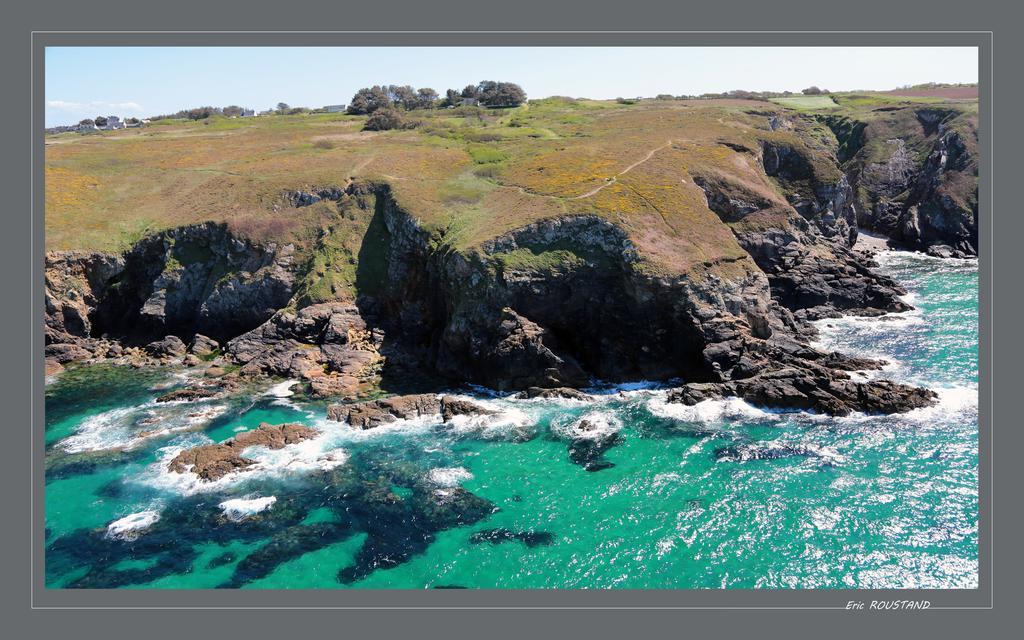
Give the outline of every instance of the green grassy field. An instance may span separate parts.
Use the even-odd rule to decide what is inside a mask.
[[[804,157],[821,183],[840,178],[833,160],[837,141],[825,123],[813,118],[792,118],[800,112],[825,112],[877,120],[877,105],[909,105],[932,99],[838,94],[834,96],[798,97],[770,102],[746,100],[642,100],[634,104],[550,97],[510,109],[457,108],[411,112],[416,128],[382,132],[362,131],[365,117],[328,114],[162,121],[141,128],[88,134],[66,133],[46,137],[46,249],[123,250],[145,234],[180,225],[208,221],[226,222],[235,233],[257,240],[293,241],[315,271],[325,274],[303,292],[311,300],[330,299],[353,289],[356,255],[367,225],[332,201],[294,208],[285,195],[291,191],[369,181],[388,183],[399,205],[456,250],[472,250],[490,239],[540,219],[571,214],[600,215],[624,229],[642,256],[642,268],[658,274],[691,274],[708,268],[745,270],[747,261],[730,228],[708,209],[705,194],[693,179],[725,180],[735,192],[773,203],[764,215],[748,216],[743,225],[785,225],[786,195],[766,177],[758,159],[760,145],[769,142],[788,146]],[[791,118],[793,126],[772,129],[765,115],[771,112]],[[319,241],[331,231],[331,242]]]
[[[800,96],[776,98],[772,98],[771,102],[778,104],[785,107],[803,111],[809,111],[825,109],[835,109],[839,106],[830,96],[820,95],[815,96]]]

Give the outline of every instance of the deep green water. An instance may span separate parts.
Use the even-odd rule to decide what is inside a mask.
[[[685,407],[663,403],[664,391],[639,385],[602,389],[592,403],[506,400],[478,393],[474,397],[503,413],[452,425],[407,422],[362,433],[324,419],[324,408],[274,396],[248,397],[156,406],[154,386],[187,384],[181,373],[97,367],[68,371],[47,388],[46,568],[50,587],[265,588],[720,588],[973,587],[977,585],[977,263],[890,252],[881,255],[882,270],[906,284],[916,311],[879,319],[839,319],[822,323],[822,345],[892,361],[882,376],[932,387],[941,394],[940,405],[902,416],[831,418],[800,413],[768,413],[736,400]],[[302,422],[325,430],[320,438],[278,451],[255,453],[261,467],[219,483],[203,484],[166,472],[166,461],[182,448],[225,439],[262,422]],[[582,416],[619,435],[619,441],[597,458],[613,464],[592,472],[572,460],[567,433]],[[136,513],[136,528],[107,527]],[[231,499],[249,500],[232,513],[219,505]],[[139,439],[140,431],[166,429],[165,433]]]

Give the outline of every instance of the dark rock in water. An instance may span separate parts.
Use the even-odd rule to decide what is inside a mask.
[[[146,345],[146,351],[150,354],[156,357],[166,358],[184,356],[187,350],[186,346],[182,340],[176,336],[170,335],[161,340],[152,342]]]
[[[436,585],[431,588],[436,589],[448,589],[463,590],[468,588],[460,585]]]
[[[857,382],[850,379],[847,371],[881,367],[877,361],[850,358],[836,354],[827,354],[796,345],[782,343],[745,351],[752,360],[753,375],[719,382],[691,383],[669,391],[667,401],[693,405],[706,400],[730,397],[739,397],[755,405],[772,408],[819,411],[826,414],[843,416],[855,412],[891,414],[904,412],[934,404],[938,395],[929,390],[884,380]]]
[[[439,398],[433,394],[417,394],[356,403],[329,405],[328,410],[328,417],[333,420],[348,422],[351,426],[363,429],[369,429],[400,419],[408,419],[439,414],[446,422],[459,415],[491,415],[495,412],[470,401],[458,399],[452,396],[443,396]]]
[[[537,532],[531,531],[517,531],[501,528],[480,531],[470,535],[470,543],[475,544],[487,543],[496,544],[518,541],[529,547],[544,546],[552,544],[555,540],[552,533],[544,531]]]
[[[409,419],[441,413],[441,401],[433,394],[419,394],[415,395],[399,396],[378,400],[347,404],[330,405],[327,410],[329,419],[348,423],[352,426],[362,429],[369,429],[401,419]]]
[[[560,398],[587,401],[591,399],[590,396],[576,389],[567,387],[547,388],[531,387],[516,394],[514,397],[521,399],[544,398]]]
[[[217,391],[211,389],[197,388],[186,388],[169,392],[158,397],[155,402],[190,401],[217,396]]]
[[[211,559],[207,566],[210,569],[234,563],[237,559],[236,553],[231,552],[226,552]]]
[[[427,549],[434,540],[435,532],[457,526],[470,525],[490,515],[496,509],[492,503],[460,487],[424,491],[418,490],[412,499],[389,503],[361,500],[348,511],[363,524],[368,536],[352,565],[339,571],[338,579],[341,583],[350,584],[377,570],[396,566]]]
[[[446,422],[450,421],[454,416],[463,415],[492,415],[497,412],[488,409],[472,402],[458,399],[451,396],[442,396],[440,403],[440,408],[442,419]]]
[[[274,536],[266,543],[240,561],[229,581],[221,586],[225,588],[237,588],[248,582],[262,578],[268,575],[282,563],[346,538],[352,533],[348,525],[335,523],[320,523],[311,525],[301,525],[290,527]]]
[[[168,470],[178,473],[193,472],[204,481],[214,481],[230,473],[243,470],[256,462],[240,455],[243,450],[252,446],[264,446],[270,449],[280,449],[287,445],[294,444],[314,437],[319,433],[315,429],[298,424],[271,425],[263,422],[257,429],[242,433],[235,437],[222,443],[197,447],[181,452],[169,463]]]
[[[623,441],[622,437],[615,431],[601,432],[599,426],[583,418],[572,429],[575,436],[571,441],[568,449],[569,457],[572,462],[581,466],[588,471],[597,471],[613,467],[615,464],[603,458],[604,452]]]

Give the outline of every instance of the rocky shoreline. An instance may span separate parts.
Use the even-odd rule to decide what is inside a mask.
[[[851,153],[854,133],[842,122],[828,122],[836,140],[812,151],[767,141],[758,149],[733,146],[733,152],[749,155],[780,195],[758,191],[727,175],[693,175],[710,211],[730,230],[745,256],[716,259],[676,275],[653,274],[629,229],[597,215],[557,215],[509,231],[470,249],[454,249],[397,203],[387,182],[353,182],[328,194],[344,209],[365,216],[383,252],[379,268],[358,272],[359,292],[325,301],[310,300],[301,284],[312,268],[291,243],[259,243],[237,237],[224,224],[206,223],[170,229],[144,238],[122,255],[56,251],[46,255],[46,373],[53,376],[67,363],[102,361],[136,367],[173,364],[204,368],[208,377],[234,381],[271,376],[298,379],[310,396],[338,401],[331,416],[364,428],[419,412],[474,411],[453,401],[423,395],[379,401],[371,418],[360,415],[351,403],[381,393],[423,393],[468,383],[533,396],[587,387],[596,381],[685,379],[670,400],[689,404],[733,395],[769,408],[800,409],[832,414],[903,412],[935,402],[933,392],[881,380],[854,382],[848,372],[880,368],[881,364],[812,348],[813,320],[849,314],[873,315],[910,310],[899,284],[873,271],[872,253],[890,244],[928,250],[934,256],[976,255],[976,222],[972,222],[969,202],[949,198],[945,176],[977,170],[972,144],[936,114],[914,112],[934,150],[918,162],[897,143],[884,172],[862,152]],[[811,119],[773,116],[771,129],[816,127]],[[858,243],[858,226],[886,236]],[[207,392],[192,390],[166,400],[187,400]],[[895,199],[896,188],[911,189],[912,201]],[[901,206],[896,223],[886,218]]]

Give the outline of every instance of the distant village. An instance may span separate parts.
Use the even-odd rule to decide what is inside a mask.
[[[48,134],[52,134],[69,132],[88,133],[99,131],[108,131],[142,127],[155,120],[172,119],[201,119],[214,115],[219,115],[231,118],[247,118],[273,115],[282,113],[281,109],[275,110],[271,109],[258,112],[253,109],[238,107],[208,107],[200,109],[184,111],[176,114],[142,119],[130,117],[123,118],[115,115],[99,116],[83,120],[75,124],[49,127],[44,130]],[[294,108],[295,112],[312,113],[342,113],[346,111],[347,105],[341,104],[326,105],[318,109]],[[201,111],[198,117],[190,112]],[[293,110],[284,105],[288,111]]]

